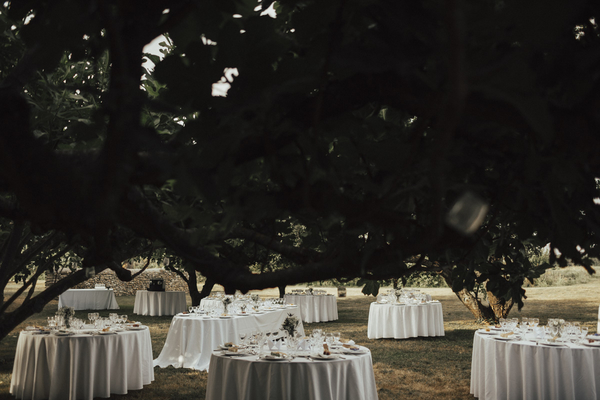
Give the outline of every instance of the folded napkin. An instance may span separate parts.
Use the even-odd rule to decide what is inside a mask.
[[[267,341],[268,346],[270,351],[277,351],[281,350],[281,345],[283,344],[279,341],[274,342],[273,340],[269,338]]]
[[[510,332],[504,333],[500,335],[503,338],[507,338],[515,333],[511,331]]]
[[[309,342],[305,339],[303,339],[299,342],[297,350],[306,351],[304,350],[309,350],[310,348]]]

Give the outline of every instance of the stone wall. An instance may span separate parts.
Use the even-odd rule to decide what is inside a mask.
[[[124,282],[118,279],[113,270],[106,270],[74,287],[73,289],[94,288],[96,284],[103,284],[108,288],[112,288],[117,296],[135,296],[136,290],[147,290],[151,279],[163,278],[165,285],[165,290],[170,291],[183,291],[188,293],[188,287],[184,280],[179,276],[176,273],[157,268],[153,268],[146,270],[132,281],[128,282]],[[48,287],[58,280],[68,275],[71,271],[67,269],[55,273],[46,273],[46,287]],[[140,270],[135,269],[131,269],[132,275]]]

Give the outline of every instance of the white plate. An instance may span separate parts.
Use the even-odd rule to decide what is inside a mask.
[[[134,327],[133,326],[125,328],[128,330],[142,330],[147,328],[144,326]]]
[[[313,359],[318,360],[332,360],[339,359],[340,357],[340,356],[336,354],[326,355],[320,354],[318,354],[310,357]]]
[[[73,334],[70,332],[55,332],[54,335],[57,336],[69,336]]]
[[[243,352],[238,352],[224,351],[223,354],[227,356],[241,356],[239,357],[245,356],[249,356],[252,354]]]
[[[179,317],[189,317],[190,316],[189,312],[188,314],[178,314]]]
[[[98,334],[101,335],[109,335],[114,334],[116,335],[117,333],[113,331],[106,331],[108,332],[99,331]]]
[[[361,349],[355,350],[347,349],[343,349],[342,352],[344,354],[365,354],[369,351],[366,349]]]
[[[231,316],[221,316],[218,318],[223,319],[229,319],[233,317]]]
[[[494,339],[504,341],[508,341],[512,340],[519,339],[519,337],[511,335],[512,336],[507,337],[497,336],[494,337]]]
[[[583,343],[583,345],[590,347],[600,347],[600,342],[594,342],[590,343]]]
[[[499,334],[499,332],[490,330],[491,331],[487,331],[484,329],[479,329],[477,332],[481,334],[495,335]]]
[[[231,346],[219,345],[219,348],[223,350],[227,350],[231,347],[233,346]]]
[[[585,337],[587,338],[585,339],[594,340],[600,341],[600,335],[589,335]]]
[[[265,355],[260,357],[260,359],[264,360],[273,361],[285,361],[289,360],[285,357],[279,357],[269,355]]]
[[[537,343],[541,345],[552,346],[566,346],[566,344],[562,342],[555,342],[541,341]]]

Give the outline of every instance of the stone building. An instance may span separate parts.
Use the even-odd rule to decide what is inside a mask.
[[[108,269],[72,288],[77,289],[94,288],[96,284],[104,284],[106,287],[114,290],[116,296],[135,296],[136,290],[147,290],[151,279],[155,279],[162,278],[165,283],[165,290],[170,291],[183,291],[188,293],[188,287],[186,283],[180,276],[173,272],[160,268],[147,269],[141,274],[133,280],[129,282],[124,282],[118,279],[113,271]],[[72,272],[65,268],[56,273],[50,272],[46,272],[46,281],[45,286],[48,287],[58,280]],[[132,275],[140,270],[131,269]]]

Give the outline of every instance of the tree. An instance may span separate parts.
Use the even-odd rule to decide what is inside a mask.
[[[501,301],[523,305],[522,281],[538,274],[519,254],[532,243],[551,243],[551,263],[577,262],[592,272],[590,257],[597,257],[598,191],[596,184],[600,164],[593,150],[598,142],[598,32],[595,20],[600,7],[593,1],[549,2],[490,1],[469,3],[456,0],[403,3],[391,1],[266,1],[256,4],[240,1],[143,1],[82,3],[70,0],[42,3],[24,0],[8,3],[10,38],[20,62],[2,64],[0,155],[0,187],[18,200],[17,206],[3,207],[3,215],[29,222],[42,232],[52,230],[79,237],[87,250],[83,266],[112,264],[116,253],[111,236],[116,229],[161,244],[211,281],[224,285],[227,291],[257,289],[332,278],[396,279],[421,271],[445,272],[457,292],[483,284]],[[59,151],[35,137],[34,100],[24,101],[26,87],[39,76],[53,72],[62,61],[99,60],[108,55],[107,88],[90,92],[97,106],[84,131],[94,132],[96,140],[89,142],[81,136],[69,135],[71,150]],[[281,255],[291,267],[257,274],[251,270],[254,261],[235,256],[230,247],[233,239]],[[150,92],[141,90],[143,45],[166,32],[175,47],[153,70]],[[465,204],[471,192],[490,210],[470,229],[453,229],[452,208],[459,207],[468,219],[482,208]],[[277,221],[297,221],[309,230],[303,247],[282,241]],[[238,70],[226,97],[212,97],[212,86],[228,67]],[[157,129],[156,120],[141,117],[155,112],[168,129]],[[260,14],[273,3],[278,18]],[[75,131],[73,120],[61,125]]]

